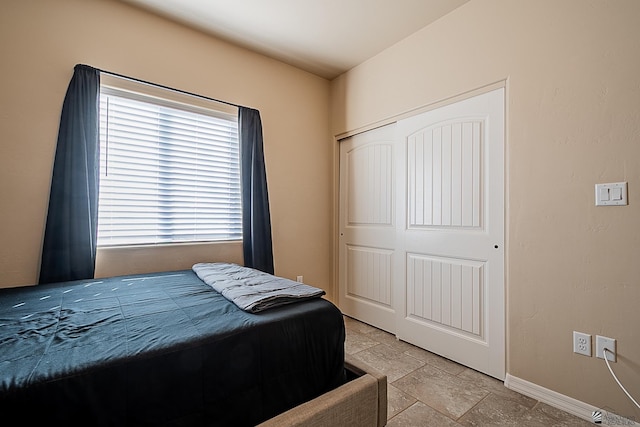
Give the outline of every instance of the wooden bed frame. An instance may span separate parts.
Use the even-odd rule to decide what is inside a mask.
[[[351,378],[349,382],[308,402],[304,403],[258,425],[258,427],[331,427],[338,426],[361,427],[384,427],[387,422],[387,379],[385,375],[355,359],[349,355],[345,355],[345,366]]]

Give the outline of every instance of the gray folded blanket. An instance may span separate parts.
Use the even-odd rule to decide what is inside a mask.
[[[256,313],[270,308],[321,296],[325,294],[324,290],[288,279],[276,276],[253,269],[230,263],[196,263],[192,268],[198,277],[240,308],[246,312]]]

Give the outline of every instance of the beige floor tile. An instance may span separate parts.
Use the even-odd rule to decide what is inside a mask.
[[[344,315],[345,328],[364,334],[373,332],[378,330],[378,329],[365,323],[359,321],[354,319]]]
[[[525,416],[529,410],[529,408],[512,400],[502,398],[496,395],[491,394],[479,403],[457,421],[464,426],[518,426],[523,425]]]
[[[470,427],[475,426],[507,426],[540,427],[552,426],[559,427],[585,427],[590,426],[593,424],[565,412],[556,409],[544,404],[539,403],[532,409],[522,405],[512,400],[503,398],[496,395],[492,394],[485,399],[458,420],[461,425]]]
[[[345,352],[348,354],[354,354],[363,350],[370,348],[379,344],[379,342],[372,339],[366,334],[356,332],[353,330],[347,329],[346,333],[345,348]]]
[[[473,384],[429,365],[426,365],[393,383],[398,389],[415,397],[440,412],[454,419],[458,418],[468,411],[488,395],[488,391]]]
[[[388,383],[388,393],[387,418],[390,419],[397,414],[415,403],[417,399],[403,392],[392,385]]]
[[[503,382],[479,372],[469,368],[465,368],[464,371],[459,374],[458,377],[473,383],[478,386],[485,389],[494,394],[504,399],[512,400],[530,409],[534,407],[537,402],[536,400],[509,389],[505,387]]]
[[[421,402],[418,402],[394,417],[388,422],[387,427],[460,427],[460,424],[443,415]]]
[[[353,357],[361,361],[378,370],[387,376],[388,383],[392,383],[396,380],[419,368],[426,363],[405,354],[400,350],[396,349],[384,344],[379,344],[375,346],[354,354]]]
[[[392,334],[381,330],[377,330],[367,334],[370,338],[399,350],[404,351],[408,350],[414,347],[413,345],[398,339]]]
[[[425,362],[430,365],[438,368],[453,375],[457,375],[464,371],[468,368],[450,360],[425,350],[418,347],[413,346],[404,352],[409,355]]]

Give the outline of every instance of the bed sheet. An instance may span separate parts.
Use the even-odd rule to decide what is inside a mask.
[[[16,415],[21,421],[60,422],[99,425],[194,425],[248,426],[254,425],[344,383],[344,326],[342,314],[330,301],[320,298],[276,308],[256,314],[244,312],[199,279],[192,270],[180,271],[69,282],[0,290],[0,412],[6,420]]]

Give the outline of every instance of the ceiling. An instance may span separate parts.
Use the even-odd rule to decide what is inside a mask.
[[[452,11],[470,0],[121,0],[128,3],[198,29],[228,41],[329,79],[336,77]]]

